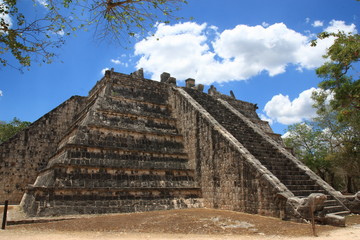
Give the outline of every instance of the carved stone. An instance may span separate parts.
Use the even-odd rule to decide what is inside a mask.
[[[185,80],[186,86],[187,88],[191,88],[195,87],[195,79],[189,78]]]
[[[200,91],[201,85],[182,88],[173,85],[176,81],[167,73],[162,73],[161,82],[149,80],[135,81],[133,77],[142,77],[141,71],[130,75],[107,71],[106,76],[96,84],[87,97],[73,97],[38,120],[8,141],[0,145],[0,199],[9,199],[11,204],[22,204],[24,211],[30,216],[41,216],[75,214],[93,214],[144,211],[202,207],[240,211],[300,221],[308,218],[309,200],[312,193],[325,194],[330,198],[315,206],[315,216],[330,224],[344,225],[343,216],[351,212],[340,200],[357,203],[359,199],[359,194],[348,199],[341,195],[287,151],[272,131],[256,114],[254,104],[238,100],[220,93],[211,85],[208,95]]]
[[[143,68],[141,68],[139,69],[131,74],[131,75],[133,78],[142,80],[144,79],[144,75]]]
[[[161,82],[165,82],[169,79],[171,75],[169,73],[165,72],[163,72],[160,76],[160,80]]]

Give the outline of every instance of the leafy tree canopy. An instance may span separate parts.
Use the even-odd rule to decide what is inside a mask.
[[[25,11],[27,1],[13,0],[0,0],[0,64],[6,66],[11,64],[5,54],[9,54],[16,58],[21,67],[29,67],[34,59],[35,60],[46,63],[51,63],[55,55],[54,50],[62,46],[64,42],[64,36],[70,35],[80,29],[89,30],[87,29],[92,28],[98,38],[115,40],[123,45],[129,38],[145,32],[153,24],[157,22],[167,22],[176,17],[172,14],[187,0],[32,0],[34,4],[30,7],[35,11]]]
[[[327,98],[329,94],[333,98],[330,102],[333,109],[339,111],[339,120],[349,120],[354,117],[359,117],[360,107],[360,80],[359,75],[360,43],[360,35],[358,34],[351,35],[343,32],[331,33],[324,32],[319,35],[319,39],[323,39],[331,36],[335,37],[334,43],[328,50],[325,56],[323,57],[329,60],[316,70],[317,75],[324,80],[318,86],[324,91],[313,96],[320,106]],[[316,42],[313,43],[315,46]]]
[[[327,174],[331,171],[333,164],[327,157],[330,151],[329,144],[329,139],[326,133],[321,130],[320,128],[316,128],[314,122],[308,122],[304,123],[301,123],[290,125],[287,130],[288,130],[288,136],[284,138],[284,142],[286,146],[292,148],[296,156],[310,168],[324,179],[325,179]]]
[[[15,118],[10,122],[8,123],[4,122],[1,122],[0,125],[0,144],[6,141],[16,134],[16,133],[30,125],[32,123],[25,121],[20,121],[19,119]]]
[[[346,179],[346,192],[352,192],[359,189],[358,187],[360,172],[360,83],[359,70],[360,48],[360,35],[342,32],[334,33],[324,32],[318,35],[318,39],[322,39],[330,37],[334,37],[334,44],[329,48],[323,57],[327,60],[322,66],[316,69],[316,73],[322,80],[319,84],[320,91],[315,91],[313,95],[315,102],[314,107],[317,109],[318,117],[314,118],[309,124],[298,124],[288,127],[290,133],[289,137],[284,140],[289,147],[293,147],[298,156],[302,160],[311,168],[334,185],[334,177],[338,169],[342,169]],[[312,45],[317,44],[316,39]]]
[[[360,148],[359,141],[360,133],[352,125],[347,122],[338,120],[338,113],[333,110],[331,106],[323,106],[318,116],[310,121],[303,123],[299,123],[289,126],[287,130],[288,132],[284,138],[284,142],[286,146],[292,148],[296,156],[315,172],[334,187],[347,192],[355,192],[359,190],[360,172]]]

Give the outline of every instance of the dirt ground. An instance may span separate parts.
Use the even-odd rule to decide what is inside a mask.
[[[34,219],[21,222],[11,220],[11,214],[6,230],[0,230],[0,239],[23,240],[33,240],[64,239],[68,240],[89,239],[182,239],[226,239],[230,240],[235,239],[253,240],[262,239],[313,239],[312,232],[310,224],[303,224],[285,221],[279,219],[236,212],[210,209],[186,209],[184,210],[177,210],[150,212],[141,213],[121,214],[74,216],[69,216],[65,218],[39,219]],[[347,217],[347,227],[341,228],[329,226],[317,225],[316,228],[320,237],[316,239],[339,240],[349,239],[353,240],[360,239],[360,215],[355,215]]]

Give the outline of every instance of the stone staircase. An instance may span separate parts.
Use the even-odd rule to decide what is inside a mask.
[[[194,99],[218,122],[230,133],[265,167],[274,175],[292,192],[295,197],[303,198],[308,196],[312,193],[324,193],[327,197],[324,209],[321,214],[333,214],[343,216],[350,213],[346,207],[329,192],[315,180],[302,168],[299,168],[298,163],[294,162],[263,136],[267,134],[260,134],[242,118],[235,114],[227,108],[217,99],[208,95],[192,89],[184,88],[185,91]]]
[[[113,73],[111,77],[106,77],[99,82],[90,93],[88,106],[59,144],[57,153],[50,159],[46,168],[40,172],[35,183],[27,189],[22,201],[26,213],[31,216],[63,215],[68,214],[85,214],[160,210],[201,206],[201,191],[194,179],[194,170],[189,169],[187,153],[184,151],[183,138],[178,132],[175,119],[171,118],[171,108],[168,103],[168,86],[154,81],[138,79],[134,79],[128,75]]]
[[[82,103],[66,133],[61,135],[57,149],[47,162],[47,166],[39,172],[34,184],[28,186],[21,203],[24,211],[30,216],[37,216],[131,212],[199,207],[208,207],[239,211],[296,220],[307,218],[298,208],[303,200],[312,193],[324,193],[327,197],[324,207],[316,213],[319,219],[332,218],[335,225],[344,225],[344,218],[349,212],[340,200],[339,194],[286,150],[279,135],[273,133],[269,125],[259,119],[255,111],[256,105],[222,95],[212,88],[214,95],[203,94],[201,88],[193,85],[183,89],[175,86],[177,81],[168,74],[163,74],[161,82],[146,80],[139,73],[128,75],[107,71],[104,78],[97,83]]]

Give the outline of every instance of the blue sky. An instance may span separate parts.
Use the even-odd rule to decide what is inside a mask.
[[[74,95],[86,96],[88,92],[102,76],[104,69],[113,68],[118,72],[130,73],[141,67],[145,69],[146,77],[157,80],[162,72],[168,72],[178,80],[178,85],[184,85],[185,78],[195,78],[197,83],[205,84],[207,89],[212,83],[220,92],[228,94],[231,89],[238,99],[259,104],[258,114],[269,121],[275,132],[283,134],[288,124],[296,123],[314,117],[310,95],[320,81],[315,74],[315,68],[323,64],[322,56],[326,48],[331,45],[333,39],[328,39],[319,43],[317,48],[310,47],[309,43],[319,32],[341,30],[358,33],[360,3],[353,0],[254,0],[250,1],[234,0],[190,0],[176,15],[184,17],[183,21],[175,22],[167,26],[160,24],[150,31],[148,39],[135,40],[125,49],[117,45],[95,40],[91,32],[78,32],[76,36],[68,37],[64,46],[58,50],[58,56],[51,65],[34,63],[29,71],[20,72],[8,67],[0,67],[0,120],[9,121],[14,117],[29,121],[34,121]]]

